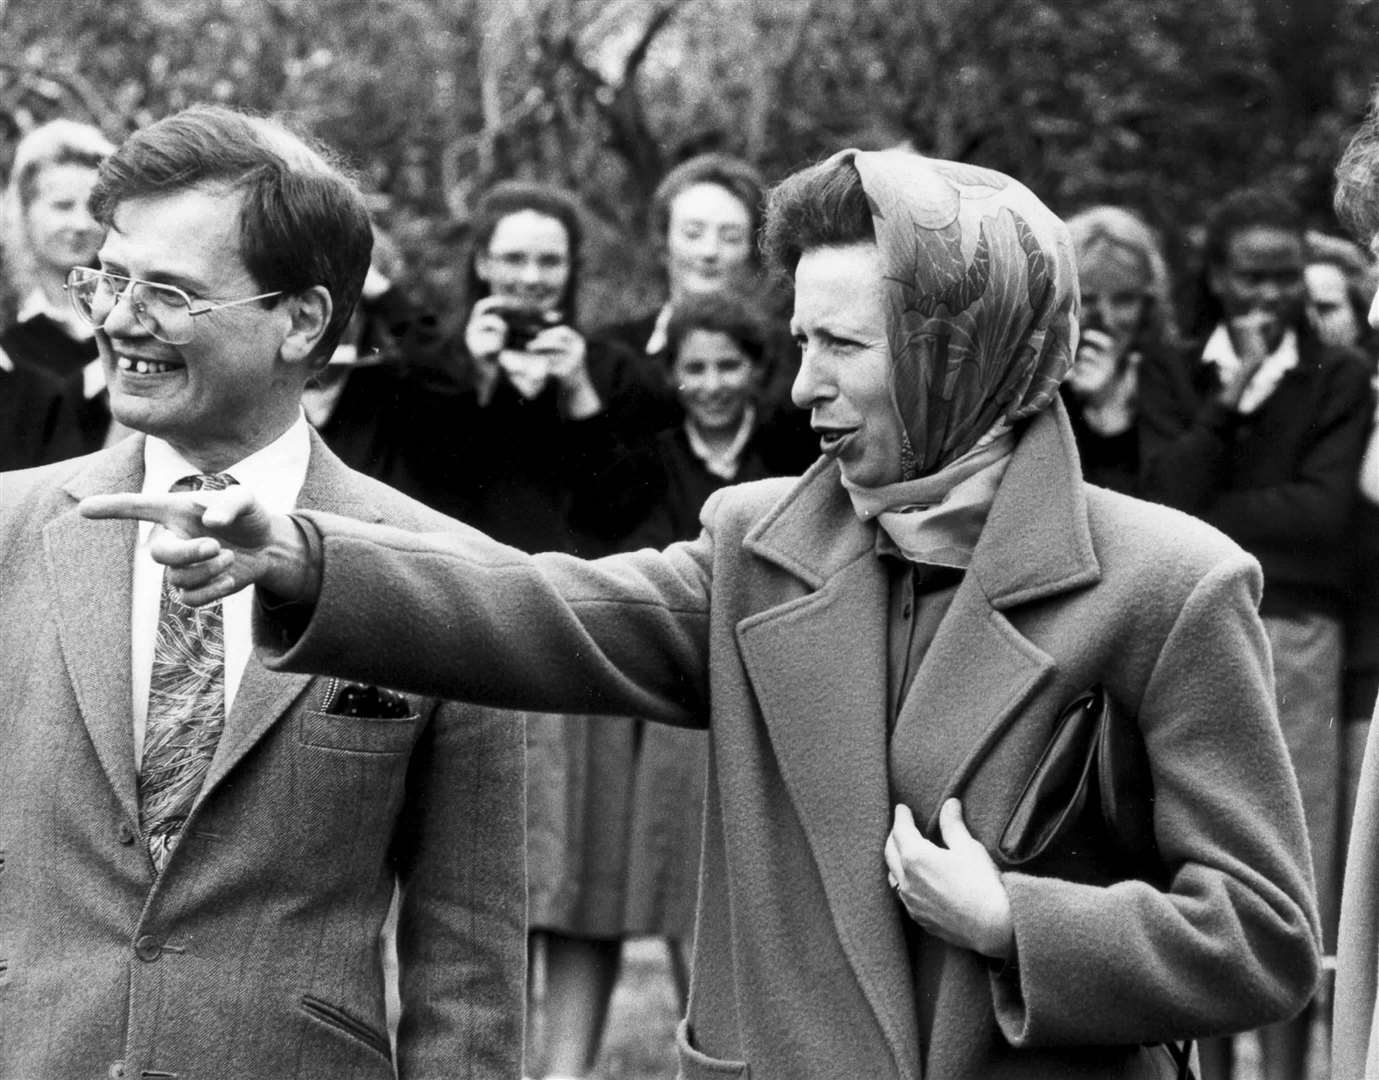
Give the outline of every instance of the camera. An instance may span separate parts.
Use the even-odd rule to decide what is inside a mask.
[[[506,305],[491,309],[504,320],[507,330],[504,349],[516,351],[526,351],[532,339],[544,330],[560,324],[560,314],[553,312],[542,312],[520,307]]]

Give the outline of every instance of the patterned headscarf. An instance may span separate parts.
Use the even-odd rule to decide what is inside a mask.
[[[905,479],[929,474],[956,460],[998,424],[1028,417],[1050,404],[1071,365],[1076,342],[1079,295],[1071,240],[1063,223],[1018,181],[989,169],[930,158],[899,150],[868,152],[844,150],[833,161],[852,161],[868,198],[885,279],[893,399],[908,438],[901,457]]]

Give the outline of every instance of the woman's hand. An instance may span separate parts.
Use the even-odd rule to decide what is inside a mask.
[[[935,936],[951,943],[997,959],[1009,959],[1014,949],[1014,934],[1009,899],[995,865],[985,848],[970,835],[963,820],[961,805],[957,799],[949,799],[940,810],[939,825],[944,847],[930,842],[919,831],[908,806],[896,805],[893,826],[883,852],[892,884],[910,917]]]
[[[496,360],[506,341],[508,330],[506,322],[496,309],[503,303],[498,297],[486,297],[474,303],[464,333],[464,340],[467,351],[477,361],[490,363]]]
[[[156,524],[149,549],[155,561],[167,567],[167,582],[181,591],[183,602],[197,607],[256,584],[283,599],[313,603],[320,590],[320,563],[289,515],[270,513],[247,488],[236,485],[223,490],[160,494],[127,493],[89,496],[78,505],[80,513],[89,519],[140,520]]]
[[[528,347],[528,352],[546,358],[550,377],[558,384],[565,413],[576,419],[586,418],[600,411],[602,406],[587,369],[587,347],[584,337],[571,327],[563,324],[543,330],[534,337]]]

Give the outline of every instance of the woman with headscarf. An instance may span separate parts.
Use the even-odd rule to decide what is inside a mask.
[[[824,455],[804,476],[724,488],[708,501],[697,540],[593,561],[524,556],[473,533],[448,541],[309,514],[270,518],[231,495],[209,516],[186,498],[87,504],[87,514],[146,515],[201,537],[161,540],[157,551],[195,603],[253,581],[273,605],[259,631],[271,666],[323,670],[489,702],[629,713],[710,728],[711,752],[692,993],[678,1036],[681,1076],[700,1078],[1143,1077],[1174,1075],[1164,1042],[1236,1030],[1295,1013],[1311,994],[1318,972],[1317,924],[1301,811],[1274,713],[1256,564],[1217,532],[1180,514],[1082,483],[1066,414],[1056,394],[1074,354],[1077,286],[1067,230],[1027,189],[998,172],[895,152],[843,152],[786,180],[771,196],[767,250],[795,278],[794,330],[804,352],[793,400],[810,411]],[[1094,884],[1001,868],[991,854],[1061,711],[1090,684],[1099,684],[1137,721],[1153,776],[1154,830],[1164,878]]]

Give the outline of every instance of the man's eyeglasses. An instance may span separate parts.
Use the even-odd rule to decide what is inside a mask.
[[[184,345],[191,341],[195,330],[194,318],[219,309],[270,299],[284,294],[279,290],[239,299],[223,300],[194,299],[179,287],[78,266],[69,271],[65,287],[74,309],[83,320],[95,326],[102,326],[119,300],[125,297],[136,322],[158,340],[171,345]],[[204,305],[193,310],[193,303]]]

